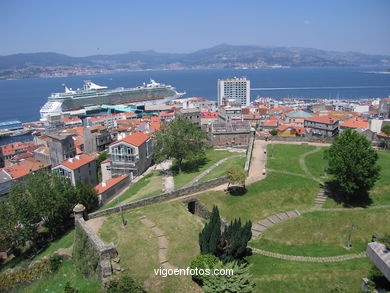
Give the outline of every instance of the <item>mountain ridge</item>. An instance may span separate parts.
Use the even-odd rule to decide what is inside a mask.
[[[145,70],[150,69],[189,69],[212,68],[259,68],[282,67],[299,67],[376,66],[390,66],[390,56],[367,54],[353,51],[345,52],[323,50],[314,48],[292,47],[280,47],[249,45],[232,45],[225,43],[188,53],[161,53],[153,50],[133,51],[117,54],[102,54],[83,57],[75,57],[64,54],[52,52],[22,53],[0,56],[0,79],[11,78],[44,77],[70,75],[100,73],[118,71]]]

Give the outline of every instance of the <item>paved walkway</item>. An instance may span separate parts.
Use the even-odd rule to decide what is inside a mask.
[[[263,180],[266,176],[267,175],[263,175],[263,169],[265,169],[266,161],[266,150],[267,142],[259,140],[255,140],[252,152],[252,155],[251,162],[248,174],[248,177],[246,181],[246,184],[250,184],[256,181]]]
[[[286,255],[272,252],[263,250],[261,249],[251,247],[251,248],[254,253],[275,258],[294,261],[309,262],[319,262],[323,263],[328,262],[339,262],[357,258],[362,258],[366,257],[365,252],[364,252],[357,254],[349,254],[336,256],[326,257],[316,257],[300,256]]]
[[[161,229],[157,227],[155,223],[150,220],[145,217],[147,216],[141,216],[139,219],[143,224],[151,229],[157,237],[159,250],[158,251],[159,262],[162,267],[168,269],[176,269],[176,267],[172,265],[168,262],[168,250],[169,242],[164,233]]]
[[[270,216],[265,219],[259,221],[255,224],[252,227],[252,233],[253,237],[257,237],[261,235],[265,230],[277,223],[293,218],[300,216],[302,214],[297,210],[293,210],[295,211],[289,211],[280,213]]]
[[[201,173],[188,183],[182,187],[184,188],[189,187],[197,183],[198,183],[199,180],[204,177],[217,167],[228,160],[239,157],[243,157],[243,155],[234,155],[222,159],[215,163],[207,169]]]
[[[164,192],[170,192],[174,191],[175,187],[174,186],[174,181],[171,169],[172,165],[172,160],[168,160],[158,164],[155,168],[157,169],[155,170],[160,170],[163,172],[164,176],[164,184],[163,182],[164,188]]]

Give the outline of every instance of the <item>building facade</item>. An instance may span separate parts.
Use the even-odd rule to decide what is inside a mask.
[[[48,143],[50,158],[50,162],[53,167],[66,160],[72,158],[76,156],[76,149],[72,135],[66,134],[48,134]]]
[[[98,181],[96,170],[96,163],[95,159],[85,154],[81,154],[74,157],[75,158],[70,158],[60,163],[60,164],[53,168],[53,171],[55,171],[62,176],[69,178],[70,182],[75,185],[79,182],[86,184],[96,186]]]
[[[339,121],[336,119],[332,118],[328,116],[320,116],[318,117],[310,117],[305,119],[304,121],[304,125],[305,129],[310,129],[310,132],[306,133],[312,136],[323,137],[333,137],[337,135],[339,131]]]
[[[219,106],[224,105],[232,104],[232,103],[243,106],[248,106],[250,103],[250,80],[243,78],[239,78],[233,77],[235,78],[223,79],[219,79],[217,86],[218,98],[218,102]]]
[[[115,178],[125,174],[130,174],[131,178],[142,174],[152,163],[152,141],[150,135],[139,132],[134,133],[119,140],[113,143],[109,146],[108,155],[110,163],[110,169],[112,178]]]
[[[103,151],[107,149],[110,143],[112,142],[110,134],[106,127],[102,126],[96,126],[92,127],[84,127],[83,131],[84,143],[84,152],[88,154],[91,154],[96,152],[98,153]]]

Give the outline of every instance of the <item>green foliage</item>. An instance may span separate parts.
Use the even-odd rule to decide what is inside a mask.
[[[75,191],[76,202],[79,203],[83,204],[86,208],[88,212],[95,210],[98,206],[98,197],[96,192],[93,186],[87,185],[80,182],[77,182],[76,186]]]
[[[227,226],[221,235],[221,220],[219,214],[218,208],[214,206],[210,217],[210,221],[206,223],[204,228],[199,235],[199,242],[201,254],[212,254],[220,258],[225,263],[235,260],[242,261],[244,257],[248,255],[247,244],[252,235],[251,230],[252,225],[250,221],[246,222],[244,226],[241,225],[240,219],[232,221],[229,226]]]
[[[239,292],[246,293],[253,292],[255,285],[253,281],[251,281],[251,276],[249,272],[249,266],[246,264],[239,264],[235,262],[231,262],[226,264],[219,263],[213,268],[219,270],[220,273],[222,269],[226,271],[227,270],[232,270],[233,274],[217,275],[212,274],[209,276],[205,276],[203,288],[205,292],[216,293],[235,292]]]
[[[82,273],[84,277],[90,278],[95,276],[96,274],[99,262],[99,257],[96,252],[93,246],[89,243],[87,235],[83,232],[79,225],[76,225],[75,232],[75,238],[73,250],[73,257],[75,261],[76,268]]]
[[[102,180],[101,163],[105,160],[107,159],[107,152],[103,152],[99,154],[99,155],[96,159],[96,173],[98,177],[98,182],[101,182]]]
[[[270,130],[269,132],[272,136],[276,136],[278,133],[279,132],[275,129]]]
[[[369,190],[374,186],[374,184],[379,177],[379,168],[377,165],[378,154],[372,147],[370,142],[367,138],[353,130],[347,129],[341,136],[336,137],[331,147],[327,150],[325,154],[329,164],[328,172],[333,174],[338,187],[340,188],[345,197],[345,201],[349,202],[358,196],[366,195]]]
[[[390,234],[386,234],[382,237],[379,237],[377,241],[383,243],[386,247],[386,249],[390,251]]]
[[[242,261],[243,258],[248,255],[247,243],[251,239],[252,235],[251,229],[252,225],[251,221],[246,222],[242,227],[241,223],[241,219],[236,219],[229,224],[226,228],[221,237],[221,242],[222,253],[220,256],[220,258],[224,263],[233,261],[235,260]]]
[[[29,175],[24,183],[15,182],[12,187],[8,199],[0,202],[0,238],[8,248],[21,249],[25,246],[26,241],[30,241],[40,247],[43,243],[38,243],[54,239],[60,235],[71,225],[72,221],[70,217],[73,207],[79,202],[83,203],[90,210],[97,206],[97,198],[92,186],[77,184],[77,187],[72,186],[69,180],[60,176],[54,172],[40,171]],[[43,231],[47,231],[48,236],[43,234]]]
[[[142,286],[137,283],[134,279],[129,276],[125,275],[122,275],[121,277],[110,281],[107,288],[107,293],[141,293],[145,292],[142,287]]]
[[[381,131],[385,133],[386,135],[390,135],[390,125],[388,124],[389,125],[384,125],[381,129]]]
[[[221,235],[221,221],[218,210],[217,206],[214,206],[211,214],[209,222],[205,224],[205,226],[202,231],[199,235],[199,242],[201,254],[211,254],[218,255],[219,247],[219,243]]]
[[[77,293],[80,291],[76,289],[77,288],[72,287],[69,281],[68,280],[65,284],[64,289],[64,293]]]
[[[247,176],[246,172],[245,171],[242,167],[236,165],[229,167],[228,170],[227,169],[228,185],[237,183],[245,187],[245,183]]]
[[[56,272],[62,264],[63,258],[61,255],[53,254],[49,259],[49,267],[51,272]]]
[[[201,254],[196,257],[196,258],[192,260],[190,267],[192,269],[203,269],[203,270],[207,268],[212,269],[216,264],[220,262],[218,258],[215,255],[211,254]],[[201,282],[203,281],[204,275],[194,275],[192,276],[196,281]]]
[[[153,157],[156,162],[161,162],[168,159],[176,159],[180,173],[183,160],[187,159],[188,160],[203,154],[205,146],[205,141],[206,137],[197,126],[186,119],[179,117],[171,121],[162,124],[161,128],[154,136]]]
[[[21,284],[33,281],[41,278],[49,272],[49,265],[47,260],[44,260],[33,263],[26,267],[20,267],[13,271],[9,271],[0,273],[0,291],[6,290],[13,287],[18,284]]]

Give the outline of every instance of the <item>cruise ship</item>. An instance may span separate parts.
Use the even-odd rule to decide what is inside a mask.
[[[178,93],[174,87],[158,83],[153,80],[151,80],[149,84],[144,84],[135,88],[119,88],[110,90],[105,86],[98,85],[89,80],[85,81],[82,89],[73,90],[64,85],[65,89],[64,93],[52,93],[45,105],[40,110],[41,120],[43,121],[47,120],[48,115],[55,114],[59,114],[82,109],[86,107],[107,104],[111,105],[118,104],[145,105],[158,104],[163,103],[169,100],[176,99],[181,97],[186,93]]]

